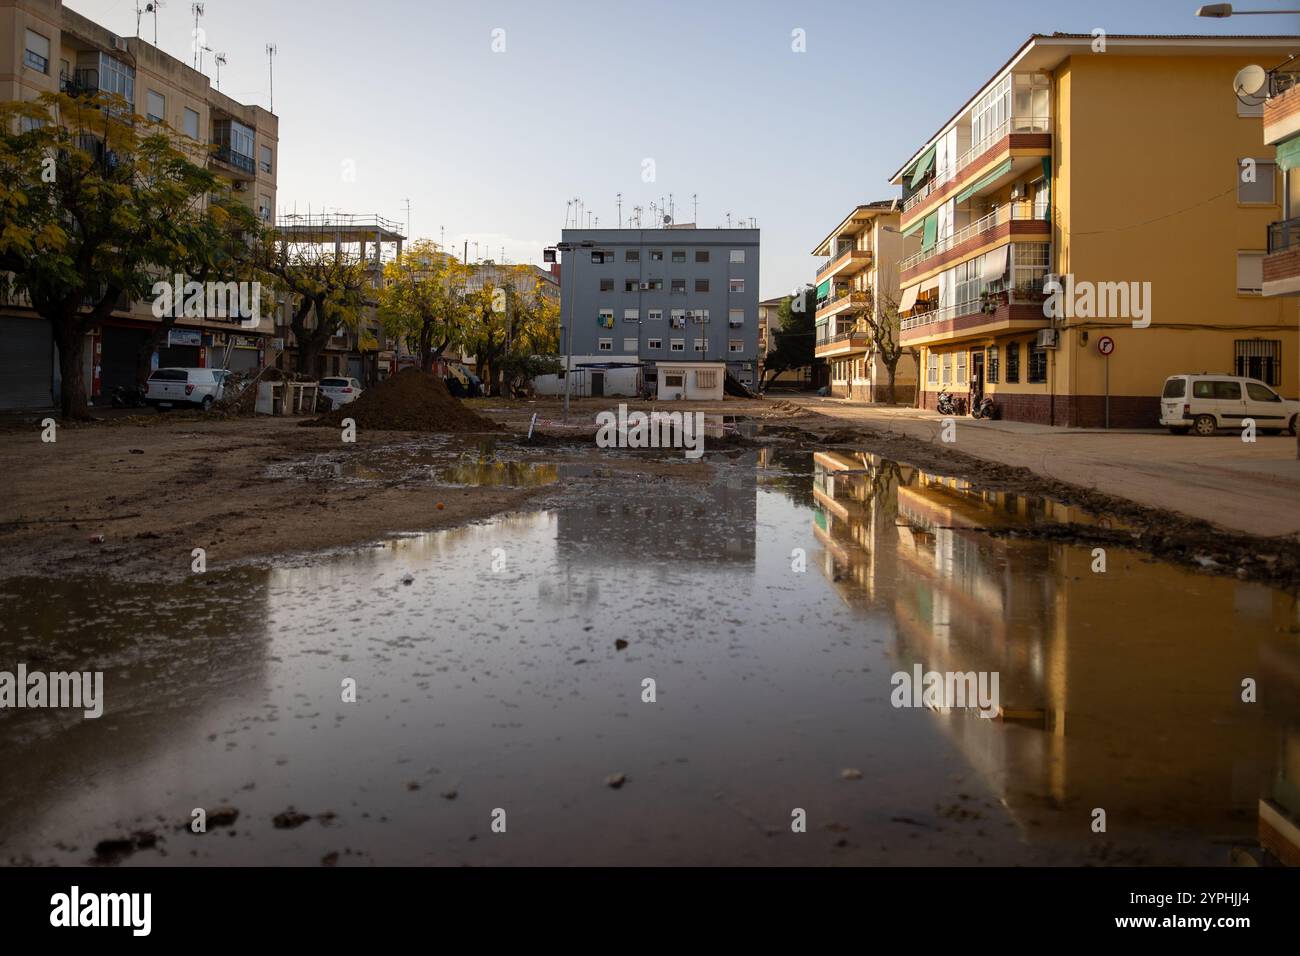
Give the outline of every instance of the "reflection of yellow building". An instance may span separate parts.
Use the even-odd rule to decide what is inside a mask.
[[[1260,377],[1293,398],[1299,389],[1293,361],[1297,343],[1294,307],[1261,296],[1265,239],[1269,223],[1282,218],[1282,194],[1272,149],[1262,146],[1259,113],[1243,108],[1232,92],[1233,75],[1247,64],[1279,62],[1295,51],[1295,37],[1128,37],[1056,34],[1034,36],[898,169],[891,180],[902,188],[900,282],[903,344],[920,349],[922,406],[934,409],[940,389],[963,392],[979,380],[1008,419],[1077,426],[1100,426],[1107,416],[1117,427],[1156,426],[1162,383],[1170,374],[1207,370]],[[1107,308],[1080,306],[1053,320],[1044,315],[1044,283],[1052,275],[1092,284]],[[1115,340],[1108,360],[1096,349],[1103,334]],[[1257,160],[1254,181],[1240,175],[1245,159]],[[1143,306],[1129,299],[1134,282]]]
[[[1256,676],[1265,694],[1279,682],[1260,667],[1260,659],[1297,616],[1295,599],[1267,587],[1190,572],[1110,548],[1104,573],[1094,573],[1093,548],[1047,541],[1027,533],[1034,523],[1082,522],[1082,516],[1056,504],[1013,494],[982,491],[961,480],[889,465],[869,456],[819,454],[816,458],[817,538],[828,548],[821,567],[849,602],[891,600],[897,628],[897,665],[943,672],[999,672],[1003,721],[984,720],[965,712],[934,714],[968,761],[1023,821],[1053,807],[1085,837],[1091,808],[1106,808],[1109,834],[1140,838],[1153,828],[1186,835],[1206,849],[1205,833],[1250,835],[1241,825],[1273,775],[1276,806],[1300,808],[1298,745],[1284,729],[1300,721],[1300,699],[1278,703],[1271,711],[1240,702],[1241,679]],[[1037,831],[1042,838],[1071,838],[1071,831]]]

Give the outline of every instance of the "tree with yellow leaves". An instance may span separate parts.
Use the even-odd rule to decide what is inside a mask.
[[[383,275],[383,286],[378,295],[380,320],[387,336],[404,342],[410,352],[417,355],[420,369],[428,373],[447,348],[461,338],[471,306],[466,293],[469,271],[455,257],[445,253],[430,240],[419,240],[408,246],[398,260],[386,264]]]

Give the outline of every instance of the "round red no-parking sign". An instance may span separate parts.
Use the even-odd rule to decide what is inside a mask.
[[[1098,339],[1097,346],[1098,352],[1103,356],[1108,356],[1112,354],[1115,348],[1115,341],[1109,336],[1103,336]]]

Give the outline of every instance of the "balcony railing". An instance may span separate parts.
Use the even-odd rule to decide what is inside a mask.
[[[66,72],[60,74],[60,91],[73,96],[84,95],[93,95],[99,91],[99,77],[98,70],[91,68],[74,69],[71,74]]]
[[[1300,218],[1294,218],[1270,224],[1268,235],[1268,253],[1272,254],[1300,248]]]
[[[213,155],[215,159],[250,174],[255,173],[255,160],[251,157],[235,152],[228,146],[219,146]]]
[[[868,291],[851,289],[846,291],[836,293],[833,297],[829,297],[815,309],[817,314],[848,301],[853,305],[859,307],[867,307],[871,295]]]
[[[1038,304],[1044,302],[1047,297],[1040,282],[1019,286],[1010,294],[1006,291],[986,293],[983,297],[970,300],[945,307],[933,309],[901,319],[900,329],[904,331],[950,319],[978,313],[1005,304]]]
[[[1045,221],[1047,210],[1046,206],[1038,203],[1026,203],[1018,201],[1011,204],[999,207],[977,220],[953,232],[950,236],[940,239],[933,245],[903,259],[900,263],[900,271],[908,269],[949,250],[970,238],[1004,223],[1014,220],[1027,221]]]
[[[977,160],[1000,140],[1012,133],[1042,133],[1051,132],[1050,117],[1012,117],[1000,124],[966,150],[945,170],[936,170],[935,175],[915,193],[904,201],[902,211],[906,212],[925,199],[933,192],[954,179],[957,174]]]
[[[847,260],[856,253],[866,254],[870,254],[872,250],[869,246],[862,247],[852,246],[838,252],[818,269],[817,274],[818,277],[834,269]]]

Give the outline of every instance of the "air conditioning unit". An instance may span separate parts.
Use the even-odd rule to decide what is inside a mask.
[[[283,351],[285,347],[285,340],[282,338],[273,338],[271,341],[272,350],[279,351]]]
[[[1018,183],[1011,188],[1010,197],[1013,200],[1018,200],[1024,197],[1024,186]]]
[[[1058,329],[1044,329],[1038,331],[1037,340],[1037,347],[1047,349],[1054,349],[1058,348],[1059,333]]]
[[[247,190],[247,182],[238,180],[235,180],[232,184],[232,190],[235,192],[243,192]]]
[[[650,289],[650,282],[640,282],[639,287],[640,291],[646,291]]]
[[[110,38],[110,43],[111,47],[114,51],[123,52],[127,52],[127,45],[126,40],[113,34]]]

